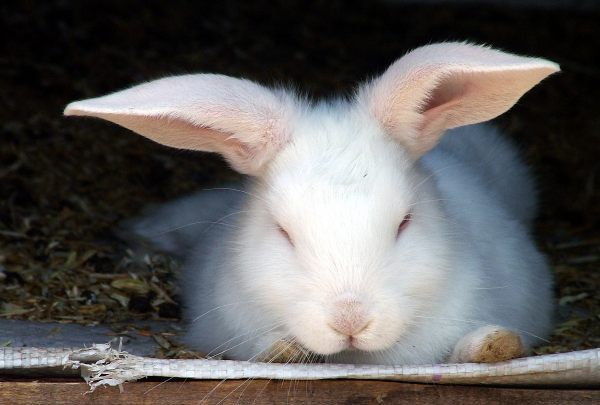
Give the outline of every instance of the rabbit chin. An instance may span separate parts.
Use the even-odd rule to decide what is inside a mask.
[[[366,330],[352,337],[338,333],[325,323],[318,325],[305,323],[297,330],[293,330],[292,332],[296,339],[302,346],[310,351],[320,355],[330,355],[346,351],[378,351],[390,348],[398,339],[401,332],[387,328],[383,328],[381,323],[374,321]]]

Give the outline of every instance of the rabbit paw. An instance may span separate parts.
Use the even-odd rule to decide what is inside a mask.
[[[464,336],[456,345],[449,361],[453,363],[464,363],[468,362],[481,363],[487,363],[503,361],[524,356],[527,352],[519,334],[511,330],[503,328],[499,326],[489,325],[478,329]]]
[[[279,339],[272,344],[257,360],[263,362],[282,363],[307,363],[311,353],[296,342],[293,342],[286,339]]]

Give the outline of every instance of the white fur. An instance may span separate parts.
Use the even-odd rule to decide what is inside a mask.
[[[330,361],[400,364],[446,361],[459,339],[481,326],[496,325],[519,332],[527,346],[536,343],[551,330],[552,282],[545,261],[529,236],[529,226],[535,214],[535,192],[530,175],[514,149],[489,126],[480,125],[451,130],[435,148],[444,129],[489,119],[505,111],[529,88],[557,68],[552,62],[515,56],[466,44],[438,44],[416,50],[392,66],[382,77],[363,86],[352,101],[339,100],[309,105],[290,95],[281,97],[286,114],[268,114],[274,121],[243,124],[253,128],[249,137],[235,131],[235,136],[261,163],[253,166],[245,155],[236,160],[226,143],[213,148],[232,159],[234,167],[256,176],[239,192],[228,190],[205,191],[167,205],[134,226],[134,231],[165,249],[183,253],[188,249],[183,281],[188,329],[186,342],[203,351],[239,359],[257,359],[280,339],[293,340]],[[133,111],[131,120],[162,120],[162,115],[135,114],[136,104],[126,92],[106,96],[118,117]],[[176,144],[180,132],[168,130],[159,137],[143,123],[131,125],[147,137],[168,144]],[[225,141],[235,126],[214,128],[209,121],[194,124],[201,138],[207,129],[221,132],[220,139],[211,133],[211,142]],[[77,102],[76,113],[111,119],[92,102]],[[398,224],[411,212],[412,220],[396,239]],[[277,147],[265,146],[265,133],[275,142]],[[186,225],[191,226],[163,234],[159,231]],[[434,74],[423,88],[423,75]],[[195,129],[189,127],[185,134],[187,140]],[[264,108],[264,91],[257,101]],[[235,115],[225,117],[228,123],[235,122]],[[285,126],[285,134],[272,130]],[[278,229],[287,231],[292,243]],[[463,109],[477,110],[463,115]],[[283,110],[270,104],[274,112]]]

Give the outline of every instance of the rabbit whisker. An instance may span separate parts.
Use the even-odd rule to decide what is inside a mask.
[[[252,302],[256,302],[256,300],[243,300],[245,301],[240,301],[232,303],[230,303],[218,306],[215,307],[192,319],[191,321],[192,323],[197,321],[208,314],[213,312],[219,309],[231,306],[236,305],[244,304]]]
[[[242,334],[223,343],[209,353],[207,354],[207,358],[213,358],[221,355],[226,352],[242,345],[254,339],[256,339],[280,327],[285,324],[285,322],[281,322],[276,324],[270,328],[262,332],[255,336],[253,336],[247,339],[216,354],[210,354],[215,350],[232,341],[233,340],[245,335],[247,335],[251,333],[255,333],[256,331],[265,328],[259,328],[247,333]]]
[[[438,320],[442,321],[459,322],[467,323],[480,326],[485,326],[489,324],[488,322],[474,320],[464,319],[453,318],[433,317],[429,316],[413,315],[418,318]],[[518,332],[523,333],[540,340],[546,343],[550,343],[550,341],[528,331],[512,327],[510,329]]]
[[[213,187],[215,188],[210,188],[202,189],[202,191],[232,191],[242,193],[260,200],[266,203],[267,203],[267,200],[253,193],[249,192],[245,190],[227,187]]]

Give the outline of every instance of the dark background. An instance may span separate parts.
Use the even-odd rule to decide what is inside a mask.
[[[559,325],[551,343],[539,352],[599,346],[600,227],[600,109],[598,99],[600,84],[600,12],[593,5],[583,9],[510,7],[506,5],[456,4],[451,3],[422,5],[369,1],[196,1],[49,1],[2,2],[0,25],[5,31],[0,42],[0,317],[87,323],[144,318],[177,318],[178,298],[172,263],[160,257],[137,264],[112,232],[116,224],[151,202],[158,202],[235,176],[219,158],[205,154],[175,151],[152,143],[121,128],[100,121],[62,118],[62,110],[69,101],[102,95],[142,81],[188,72],[216,72],[253,79],[263,83],[290,83],[313,96],[327,96],[350,91],[360,80],[378,73],[408,50],[428,43],[449,40],[467,40],[516,53],[543,57],[558,62],[564,70],[531,91],[509,112],[495,122],[519,144],[540,181],[541,213],[536,230],[540,245],[549,255],[558,279]],[[118,285],[110,276],[139,270],[150,288]],[[115,292],[127,298],[122,303],[113,296]],[[160,289],[172,301],[161,299]]]

